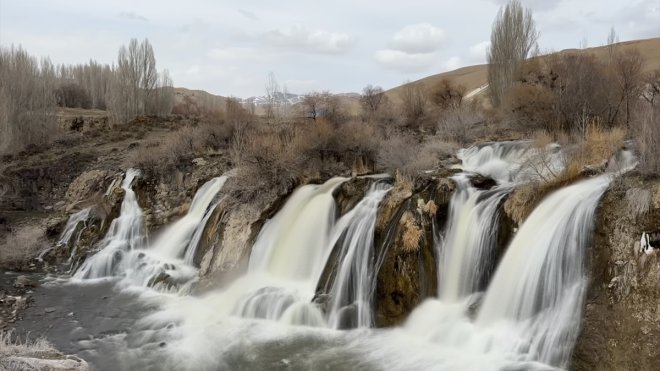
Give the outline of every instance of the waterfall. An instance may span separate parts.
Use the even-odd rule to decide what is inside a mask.
[[[330,294],[329,317],[329,323],[333,328],[345,327],[346,318],[345,314],[352,309],[356,312],[355,325],[359,327],[370,327],[372,323],[372,310],[371,303],[374,290],[374,256],[373,244],[376,219],[379,204],[392,187],[384,182],[377,182],[371,186],[363,199],[348,213],[337,222],[335,230],[335,240],[342,241],[339,257],[339,265]]]
[[[122,277],[132,284],[140,286],[163,286],[168,289],[185,285],[196,278],[197,271],[192,265],[192,259],[210,214],[209,206],[226,181],[226,176],[217,177],[207,182],[199,188],[194,197],[188,212],[185,216],[166,228],[156,241],[148,245],[144,243],[145,235],[143,228],[143,215],[131,186],[133,179],[140,173],[133,169],[129,169],[122,184],[125,194],[119,217],[113,221],[108,232],[100,244],[101,250],[86,261],[75,274],[73,278],[82,279],[112,277]],[[190,263],[183,260],[187,252],[190,254]]]
[[[216,203],[209,208],[202,220],[200,224],[198,224],[189,243],[185,251],[184,261],[189,265],[193,266],[196,251],[205,229],[209,219],[212,215],[217,207],[218,203]]]
[[[346,178],[332,178],[322,185],[306,185],[299,188],[294,192],[281,210],[270,220],[266,222],[254,243],[249,261],[248,275],[240,282],[250,288],[248,293],[242,295],[234,305],[233,313],[243,317],[291,321],[295,324],[317,325],[320,312],[311,302],[319,278],[325,265],[325,261],[332,247],[330,241],[331,233],[336,217],[335,203],[333,192]],[[307,320],[311,318],[312,322],[297,322]]]
[[[496,326],[502,323],[512,323],[522,329],[519,337],[512,340],[513,350],[528,353],[531,359],[562,367],[568,366],[572,349],[579,330],[581,307],[586,285],[584,266],[584,253],[590,238],[595,210],[598,202],[610,183],[610,175],[602,175],[564,188],[550,195],[534,210],[519,230],[502,260],[486,293],[477,321],[480,326]]]
[[[185,216],[167,228],[153,244],[154,251],[158,254],[164,257],[176,259],[184,257],[185,251],[196,229],[205,227],[199,223],[204,219],[207,212],[208,207],[227,180],[227,176],[223,176],[214,178],[203,185],[198,189],[193,199],[188,212]]]
[[[456,301],[466,296],[485,289],[484,281],[488,278],[494,265],[494,251],[497,241],[497,230],[499,223],[498,207],[503,199],[510,192],[511,187],[507,185],[498,186],[489,191],[478,190],[471,185],[470,180],[464,173],[453,177],[457,187],[450,201],[449,216],[445,236],[441,241],[438,275],[439,289],[439,295],[443,300]]]
[[[74,277],[79,279],[96,278],[111,276],[115,274],[118,266],[127,252],[142,247],[144,243],[145,236],[145,232],[143,224],[143,213],[137,201],[137,197],[132,189],[132,184],[134,180],[141,172],[136,169],[128,169],[122,182],[121,187],[124,191],[124,197],[121,206],[120,216],[113,220],[106,235],[99,244],[100,251],[85,261],[75,274]]]

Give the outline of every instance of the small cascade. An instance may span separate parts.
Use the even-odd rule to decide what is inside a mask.
[[[459,174],[453,178],[457,186],[450,202],[450,208],[445,237],[440,242],[440,255],[438,272],[439,296],[444,300],[452,302],[484,289],[494,265],[494,252],[497,241],[497,230],[499,223],[498,207],[504,198],[513,189],[508,185],[502,185],[486,191],[474,188],[466,174]]]
[[[376,218],[380,202],[391,189],[389,183],[377,182],[371,186],[363,199],[348,213],[339,220],[335,227],[335,240],[341,241],[338,268],[330,294],[329,315],[330,326],[335,328],[346,327],[346,322],[354,322],[355,327],[369,327],[373,324],[371,303],[374,290],[374,269],[375,265],[373,243]],[[355,318],[346,318],[346,312],[350,314],[352,309]]]
[[[579,328],[581,308],[586,286],[586,278],[584,270],[584,253],[590,239],[596,205],[611,181],[611,175],[602,175],[564,188],[547,197],[532,213],[519,230],[502,260],[489,287],[480,310],[477,323],[484,327],[508,324],[517,328],[518,336],[510,339],[512,351],[526,354],[532,359],[561,367],[567,367]]]
[[[150,245],[144,244],[143,215],[131,186],[132,180],[138,173],[130,168],[122,185],[125,193],[120,216],[112,222],[110,229],[101,243],[102,250],[87,260],[75,274],[73,278],[82,279],[112,277],[122,277],[130,284],[141,286],[152,286],[167,289],[183,287],[196,278],[197,270],[183,260],[187,251],[191,254],[192,258],[210,213],[209,206],[228,178],[224,176],[215,178],[204,184],[195,194],[188,213],[182,218],[165,229],[160,238]],[[126,230],[129,223],[133,226],[133,230]]]
[[[113,220],[104,239],[99,243],[100,251],[85,261],[75,274],[74,278],[82,279],[106,277],[115,275],[119,264],[127,252],[143,247],[146,235],[143,223],[143,213],[137,201],[137,197],[132,189],[133,180],[141,173],[136,169],[128,169],[121,186],[125,193],[121,206],[120,216]]]
[[[333,192],[346,178],[334,178],[321,185],[305,185],[296,190],[278,213],[264,225],[253,247],[249,262],[248,275],[242,279],[251,289],[236,302],[233,313],[242,317],[278,320],[286,317],[288,321],[297,320],[313,319],[313,323],[293,323],[311,325],[317,324],[320,312],[311,302],[317,281],[321,274],[332,246],[330,239],[336,216]]]
[[[167,228],[153,244],[153,248],[154,252],[161,256],[176,259],[183,258],[187,247],[195,231],[199,226],[205,215],[209,206],[226,181],[227,176],[222,176],[213,179],[207,182],[198,189],[193,199],[188,212],[186,215]]]
[[[185,254],[184,259],[185,263],[189,265],[194,265],[194,260],[198,245],[201,239],[209,219],[212,215],[217,207],[218,203],[216,203],[210,207],[206,213],[200,224],[198,224],[185,250]]]

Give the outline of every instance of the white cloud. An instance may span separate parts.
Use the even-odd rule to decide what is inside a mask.
[[[231,47],[227,48],[219,48],[211,49],[208,53],[209,58],[219,62],[234,61],[258,60],[264,57],[264,53],[254,48],[248,47]]]
[[[139,21],[148,22],[147,18],[143,16],[133,12],[129,12],[123,11],[119,13],[118,12],[118,17],[134,21]]]
[[[477,63],[482,63],[486,61],[487,52],[490,47],[490,41],[484,41],[469,47],[469,55],[470,61]]]
[[[407,53],[402,51],[389,49],[384,49],[376,52],[374,55],[375,60],[386,68],[398,70],[406,72],[418,72],[426,70],[432,66],[437,60],[438,56],[434,53]]]
[[[392,49],[408,53],[428,53],[436,51],[443,47],[447,39],[445,31],[430,24],[426,23],[418,23],[420,24],[409,25],[400,30],[394,36],[391,42]]]
[[[330,32],[322,30],[310,30],[300,24],[282,29],[272,30],[261,35],[260,40],[266,45],[271,47],[290,51],[306,53],[335,54],[343,54],[347,52],[357,44],[357,37],[345,33],[335,32]]]
[[[254,13],[245,9],[241,8],[240,8],[236,10],[246,18],[254,21],[258,21],[259,19],[259,17]]]

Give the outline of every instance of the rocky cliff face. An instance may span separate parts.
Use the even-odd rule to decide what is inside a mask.
[[[660,181],[656,179],[643,179],[632,174],[614,182],[602,200],[597,213],[593,244],[590,251],[589,288],[584,309],[581,333],[573,357],[573,370],[620,370],[624,369],[649,370],[660,370],[660,254],[647,254],[640,251],[640,239],[643,232],[652,233],[660,232]]]

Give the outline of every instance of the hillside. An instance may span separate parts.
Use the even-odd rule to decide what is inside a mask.
[[[470,66],[455,70],[429,76],[422,79],[411,82],[410,84],[421,85],[423,89],[428,89],[442,80],[446,78],[450,79],[457,84],[464,85],[468,94],[487,84],[487,64]],[[638,49],[645,61],[644,68],[644,72],[652,71],[660,68],[660,38],[653,38],[651,39],[628,41],[615,44],[616,47],[623,51],[636,48]],[[598,58],[605,58],[609,51],[609,46],[601,46],[583,49],[567,49],[559,52],[537,57],[542,60],[546,59],[553,55],[571,53],[589,53],[593,54]],[[399,97],[404,86],[409,84],[405,84],[385,91],[389,98],[396,102],[401,102]]]

